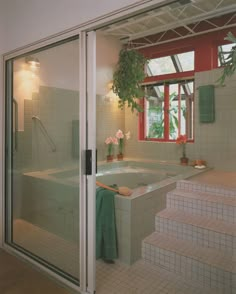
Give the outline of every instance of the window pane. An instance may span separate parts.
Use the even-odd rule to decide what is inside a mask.
[[[146,116],[145,137],[150,138],[164,138],[164,86],[162,85],[160,86],[148,86],[146,89],[146,110],[145,108]]]
[[[166,56],[166,57],[157,58],[155,59],[151,59],[148,64],[148,71],[147,69],[148,76],[154,76],[159,75],[172,73],[176,73],[176,70],[170,56]]]
[[[180,53],[182,54],[177,54],[177,56],[179,60],[180,64],[182,68],[182,71],[189,71],[194,70],[194,51],[189,51],[191,52]]]
[[[145,89],[146,94],[145,115],[145,119],[144,134],[145,138],[161,139],[172,140],[176,140],[179,135],[186,135],[188,139],[193,139],[193,101],[194,81],[179,81],[168,85],[148,85]],[[168,108],[167,113],[169,121],[164,119],[164,98],[165,96],[165,108]]]
[[[189,92],[190,94],[190,86],[189,88],[188,83],[185,83],[181,85],[181,97],[180,116],[180,135],[186,135],[186,101],[188,94]]]
[[[179,119],[178,120],[179,114],[178,106],[179,94],[179,87],[178,83],[174,84],[171,84],[169,87],[169,139],[173,140],[177,139],[178,135]]]
[[[236,43],[231,43],[233,44],[227,44],[220,46],[218,46],[218,66],[224,66],[226,60],[233,46],[234,48],[235,44]]]
[[[79,246],[80,242],[79,233],[80,223],[79,208],[79,177],[80,169],[79,158],[80,150],[79,137],[80,115],[79,108],[80,100],[78,84],[79,74],[79,50],[80,46],[78,37],[70,40],[60,42],[27,55],[14,58],[7,66],[8,73],[7,80],[8,87],[7,96],[7,140],[9,148],[6,171],[7,179],[7,217],[8,221],[7,243],[18,250],[36,260],[72,281],[78,280],[80,267],[79,254]],[[14,130],[11,122],[14,112]],[[14,133],[14,146],[11,138]]]
[[[147,66],[147,72],[148,76],[156,76],[160,75],[167,74],[182,72],[187,71],[194,70],[194,51],[189,51],[191,52],[187,52],[174,55],[168,56],[152,59],[149,62]]]
[[[194,91],[194,83],[195,82],[191,81],[190,82],[186,82],[181,85],[181,123],[180,134],[186,134],[188,139],[193,139],[193,111]]]

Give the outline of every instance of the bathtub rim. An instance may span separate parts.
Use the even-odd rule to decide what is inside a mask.
[[[109,167],[116,165],[119,166],[127,164],[130,162],[133,163],[150,163],[153,165],[167,166],[169,167],[174,166],[183,170],[186,169],[186,173],[179,174],[174,176],[169,176],[169,177],[158,182],[153,183],[145,186],[138,187],[132,190],[133,192],[131,196],[124,196],[117,194],[117,198],[118,197],[126,198],[131,200],[158,189],[162,188],[179,180],[183,180],[187,179],[204,172],[211,170],[213,168],[207,167],[204,169],[196,169],[191,166],[182,166],[175,162],[146,160],[142,159],[126,158],[122,161],[115,161],[107,163],[106,161],[102,161],[98,162],[98,167],[104,166]],[[64,173],[73,171],[78,171],[78,165],[69,165],[62,168],[54,168],[41,171],[36,171],[26,172],[21,175],[28,176],[45,180],[49,180],[58,183],[73,186],[78,186],[80,183],[74,183],[66,178],[60,177],[56,177],[55,174]]]

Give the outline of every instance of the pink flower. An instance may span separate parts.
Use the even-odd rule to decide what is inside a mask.
[[[116,137],[113,137],[112,139],[112,143],[116,145],[118,145],[118,141]]]
[[[107,151],[109,156],[113,155],[114,149],[114,144],[116,144],[117,146],[118,142],[117,138],[113,137],[109,136],[111,137],[107,137],[105,141],[105,145],[106,144],[108,148]]]
[[[116,137],[119,139],[123,139],[124,137],[124,136],[123,132],[119,129],[116,134]]]
[[[105,141],[105,145],[106,143],[107,145],[112,143],[113,142],[113,138],[111,137],[107,137]]]

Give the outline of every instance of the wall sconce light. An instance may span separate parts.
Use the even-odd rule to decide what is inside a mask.
[[[108,91],[106,95],[105,94],[105,98],[104,101],[109,102],[113,102],[117,100],[118,96],[114,93],[112,89],[113,83],[113,81],[112,81],[108,83],[107,87]]]
[[[31,68],[35,68],[35,69],[40,67],[40,63],[38,59],[38,58],[32,56],[29,56],[25,57],[25,59],[26,64],[28,64]]]

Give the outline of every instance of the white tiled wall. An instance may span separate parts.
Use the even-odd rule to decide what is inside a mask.
[[[34,96],[32,102],[33,106],[32,115],[36,115],[40,118],[56,147],[56,152],[52,151],[50,143],[46,137],[38,121],[34,120],[31,120],[32,132],[32,165],[35,170],[52,168],[56,166],[60,166],[72,162],[72,120],[79,120],[78,110],[79,112],[79,95],[78,91],[48,87],[40,87],[39,94]]]
[[[116,99],[111,101],[106,97],[102,95],[97,96],[97,106],[96,110],[97,120],[97,129],[96,127],[97,134],[96,141],[98,153],[98,160],[105,160],[107,153],[107,148],[105,144],[105,139],[110,136],[114,137],[118,129],[125,130],[125,121],[124,119],[125,111],[118,108],[118,100]],[[118,154],[118,149],[115,145],[114,154]]]

